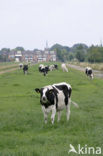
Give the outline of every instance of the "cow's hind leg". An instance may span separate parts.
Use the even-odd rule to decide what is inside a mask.
[[[56,107],[54,105],[52,108],[51,121],[53,125],[54,123],[54,121],[56,113]]]
[[[60,121],[61,115],[61,111],[58,111],[58,123]]]
[[[67,121],[69,121],[70,115],[70,99],[69,102],[66,106],[66,111]]]

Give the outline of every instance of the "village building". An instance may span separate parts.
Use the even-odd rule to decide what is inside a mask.
[[[56,61],[57,57],[56,56],[56,52],[54,51],[50,51],[50,50],[45,48],[43,52],[43,50],[39,50],[31,51],[30,50],[24,51],[15,51],[15,50],[10,52],[8,56],[8,58],[10,61],[21,62],[34,62],[36,63],[41,62]]]

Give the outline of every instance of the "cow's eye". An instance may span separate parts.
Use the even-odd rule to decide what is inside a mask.
[[[53,93],[53,90],[49,90],[49,93]]]

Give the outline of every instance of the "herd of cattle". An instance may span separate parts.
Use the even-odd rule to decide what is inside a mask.
[[[72,101],[71,98],[72,89],[71,85],[66,83],[67,82],[63,82],[61,83],[54,84],[46,86],[45,86],[41,88],[37,88],[34,90],[38,93],[40,93],[40,101],[42,108],[43,113],[44,115],[44,119],[45,123],[47,123],[47,119],[48,115],[49,112],[53,112],[51,114],[51,120],[52,124],[54,123],[56,112],[58,113],[58,121],[60,121],[61,113],[61,109],[62,111],[65,107],[66,109],[67,120],[69,120],[70,114],[70,103],[74,104],[77,108],[78,106],[78,104]],[[58,70],[58,66],[57,64],[47,65],[40,64],[38,68],[38,70],[41,74],[42,72],[45,77],[47,75],[49,71]],[[85,72],[86,75],[93,79],[93,72],[91,68],[90,67],[86,67]],[[28,72],[28,65],[19,64],[20,69],[23,69],[24,74],[27,74]],[[62,71],[64,72],[68,72],[68,65],[64,63],[62,63],[61,66]]]
[[[41,74],[42,72],[45,77],[47,75],[49,71],[58,70],[58,65],[57,64],[47,65],[40,64],[38,68],[38,69]],[[93,71],[91,67],[86,67],[85,70],[85,74],[92,79],[93,79],[94,75],[93,77]],[[19,65],[20,69],[23,69],[24,74],[27,74],[28,72],[28,66],[27,64],[23,65],[21,62]],[[68,65],[64,63],[62,63],[61,66],[62,71],[64,72],[68,72]]]

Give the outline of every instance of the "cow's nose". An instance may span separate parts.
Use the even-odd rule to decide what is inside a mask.
[[[42,98],[44,102],[46,99],[46,97],[45,97]]]

